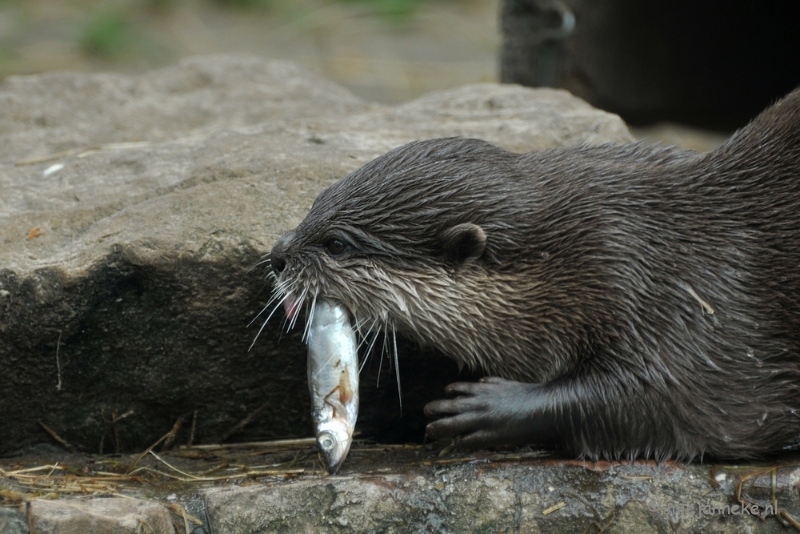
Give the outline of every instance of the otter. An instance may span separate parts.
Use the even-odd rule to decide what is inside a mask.
[[[322,296],[344,303],[357,323],[399,332],[489,376],[479,382],[450,384],[447,397],[426,405],[429,437],[454,438],[464,447],[503,447],[528,444],[559,448],[584,459],[755,458],[796,448],[800,439],[800,89],[766,110],[712,153],[701,153],[645,144],[576,146],[517,155],[477,139],[449,138],[413,142],[386,153],[321,192],[303,222],[278,240],[270,253],[277,291],[290,315]]]

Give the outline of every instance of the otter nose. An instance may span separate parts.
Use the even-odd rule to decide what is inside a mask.
[[[293,232],[288,232],[280,237],[273,247],[270,254],[272,267],[276,274],[280,275],[285,269],[287,264],[288,252],[287,252],[289,244],[294,234]]]
[[[284,258],[280,256],[275,256],[273,252],[271,263],[272,267],[276,274],[282,273],[286,266],[286,262]]]

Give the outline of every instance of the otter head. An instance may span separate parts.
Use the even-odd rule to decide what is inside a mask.
[[[271,261],[277,279],[275,288],[291,320],[302,307],[310,308],[317,298],[335,299],[349,308],[359,331],[399,331],[427,346],[438,348],[463,363],[487,367],[499,344],[509,345],[498,329],[481,327],[490,321],[495,325],[514,320],[515,307],[507,302],[516,295],[515,276],[504,276],[504,269],[526,252],[515,245],[515,230],[507,219],[522,208],[517,201],[515,155],[478,140],[451,138],[412,143],[386,153],[321,192],[307,216],[298,227],[282,236],[272,248]]]

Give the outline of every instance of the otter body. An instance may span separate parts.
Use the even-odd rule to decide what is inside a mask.
[[[478,447],[527,443],[557,446],[588,458],[678,457],[752,458],[793,448],[800,442],[800,91],[796,91],[766,111],[717,150],[703,154],[641,144],[566,148],[526,154],[510,153],[480,140],[454,138],[415,142],[386,153],[322,192],[301,225],[278,240],[271,254],[279,291],[292,303],[287,310],[311,305],[315,297],[335,298],[349,308],[357,324],[395,330],[493,376],[476,383],[454,383],[446,389],[457,397],[433,402],[424,409],[432,419],[427,432],[434,437],[457,437],[463,445]]]

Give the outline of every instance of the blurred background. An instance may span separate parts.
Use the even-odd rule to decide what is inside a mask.
[[[618,113],[632,125],[635,136],[707,151],[769,104],[800,83],[800,0],[673,0],[401,0],[0,0],[0,77],[57,70],[137,72],[173,63],[184,56],[237,51],[296,61],[345,86],[364,99],[385,103],[406,101],[427,92],[478,82],[498,81],[565,88],[601,108]]]
[[[409,100],[431,90],[448,88],[474,82],[497,80],[500,45],[499,22],[499,0],[33,0],[0,0],[0,79],[10,74],[63,70],[136,72],[173,63],[184,56],[241,51],[278,59],[289,59],[304,65],[345,86],[364,99],[387,103]]]

